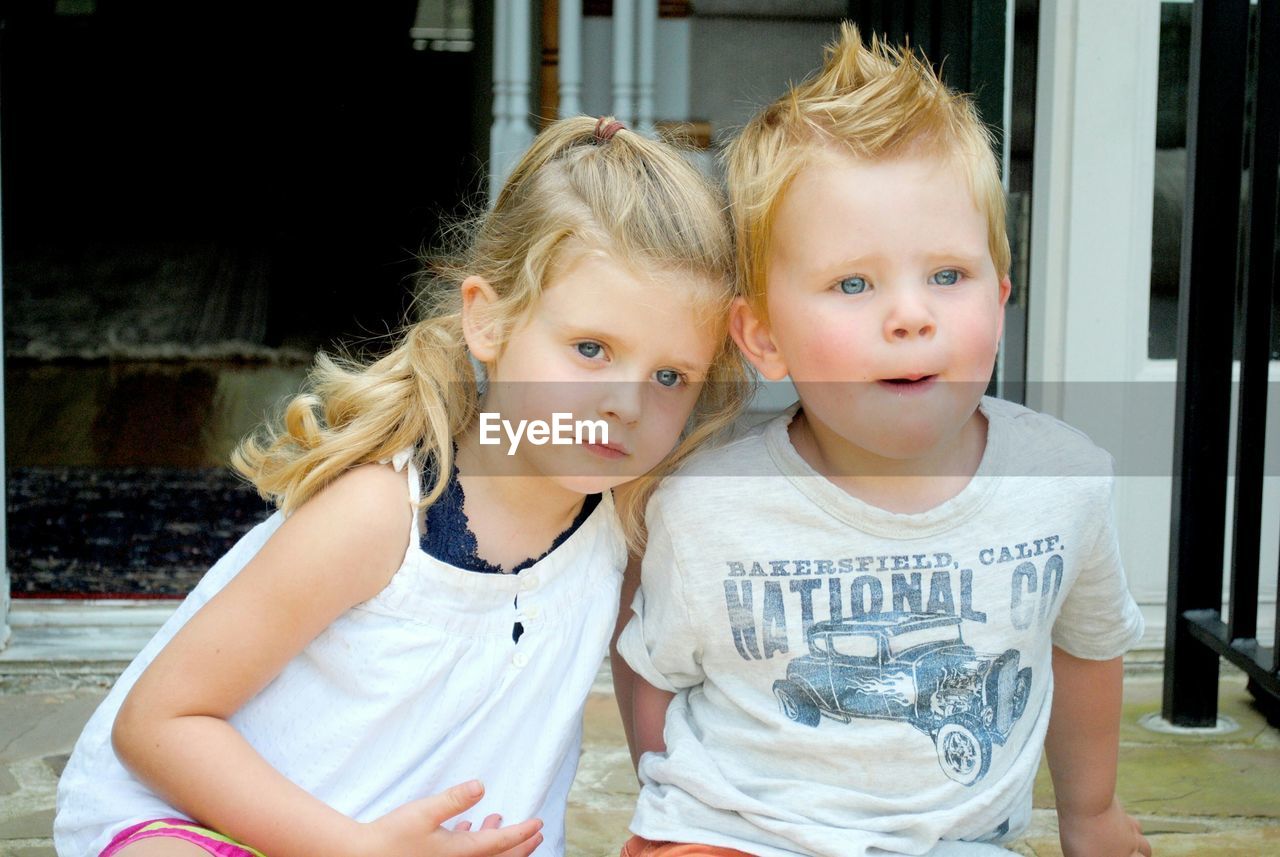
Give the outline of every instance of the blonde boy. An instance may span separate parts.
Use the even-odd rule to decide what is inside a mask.
[[[1002,191],[988,135],[966,99],[951,92],[914,55],[873,42],[868,49],[847,24],[819,76],[796,87],[753,119],[729,150],[729,177],[743,289],[730,323],[738,346],[768,380],[790,376],[799,392],[799,407],[746,437],[696,458],[658,491],[648,509],[649,542],[634,610],[617,648],[636,673],[633,712],[642,791],[624,855],[737,853],[767,855],[998,854],[1029,822],[1032,786],[1043,746],[1053,773],[1063,850],[1068,857],[1150,855],[1150,847],[1114,797],[1123,652],[1141,636],[1142,619],[1125,585],[1111,515],[1111,460],[1083,436],[1053,419],[982,395],[991,375],[1010,287]]]

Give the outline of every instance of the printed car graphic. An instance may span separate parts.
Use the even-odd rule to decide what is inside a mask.
[[[817,728],[823,716],[848,724],[854,718],[903,719],[933,739],[941,769],[952,779],[968,787],[982,778],[989,768],[993,743],[1003,745],[1016,721],[1025,709],[1032,681],[1032,668],[1019,669],[1019,651],[1010,648],[1001,654],[979,653],[962,641],[959,617],[917,613],[883,613],[857,619],[814,623],[808,634],[809,654],[795,658],[788,664],[786,676],[772,685],[784,714],[797,723]]]

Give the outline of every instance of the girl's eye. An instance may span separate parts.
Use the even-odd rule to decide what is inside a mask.
[[[838,287],[844,294],[851,295],[855,295],[863,293],[868,287],[867,281],[862,276],[854,276],[843,279],[838,283]]]
[[[669,369],[662,369],[655,372],[655,380],[664,387],[675,387],[681,384],[684,379],[680,372]]]
[[[586,341],[575,344],[575,347],[579,354],[589,359],[594,359],[600,356],[603,352],[603,347],[598,343],[590,341]]]
[[[947,286],[954,285],[958,282],[961,276],[960,272],[955,269],[945,269],[934,274],[929,280],[930,284]]]

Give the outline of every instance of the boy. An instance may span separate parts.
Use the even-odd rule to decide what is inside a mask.
[[[632,710],[642,788],[624,855],[998,854],[1030,821],[1032,787],[1043,745],[1053,774],[1063,849],[1068,857],[1150,855],[1150,847],[1114,797],[1123,653],[1142,636],[1142,618],[1125,585],[1111,515],[1111,459],[1079,433],[1048,417],[982,395],[991,375],[1010,289],[1002,191],[988,136],[967,100],[947,90],[912,53],[862,41],[847,24],[819,76],[794,88],[750,122],[728,152],[729,178],[743,289],[730,322],[736,343],[766,379],[792,378],[800,397],[798,408],[737,441],[695,458],[656,493],[648,509],[649,540],[633,615],[617,647],[637,676]]]

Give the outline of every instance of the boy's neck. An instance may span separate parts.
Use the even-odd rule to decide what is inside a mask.
[[[815,470],[850,495],[871,505],[890,512],[912,514],[928,511],[958,495],[969,483],[979,467],[986,448],[988,422],[979,409],[952,435],[921,458],[890,459],[856,446],[829,428],[807,417],[802,407],[788,427],[789,438],[797,453]]]

